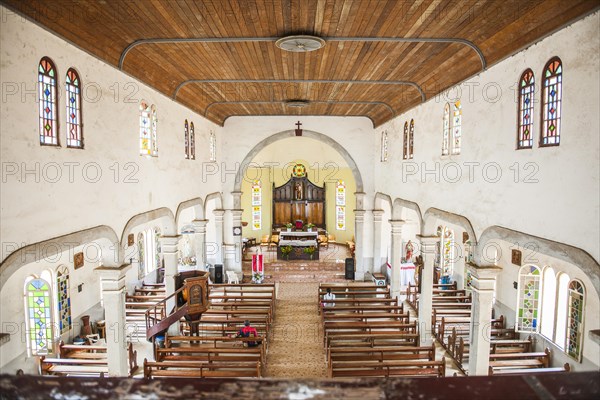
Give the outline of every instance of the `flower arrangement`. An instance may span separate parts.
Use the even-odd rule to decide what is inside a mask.
[[[309,222],[306,226],[309,232],[310,231],[311,231],[314,226],[315,228],[315,224],[310,223]]]
[[[314,246],[304,247],[303,251],[305,254],[309,254],[312,261],[314,253],[316,251],[316,247]]]
[[[289,255],[292,251],[293,249],[291,245],[286,245],[288,246],[282,246],[281,248],[281,252],[283,256],[287,259],[289,259]]]
[[[285,225],[287,229],[291,229],[293,226],[294,225],[290,222],[286,223]]]
[[[253,272],[252,277],[252,282],[254,283],[261,284],[264,278],[263,274],[259,272]]]

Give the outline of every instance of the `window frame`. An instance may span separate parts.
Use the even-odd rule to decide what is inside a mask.
[[[70,66],[65,76],[65,91],[66,97],[65,101],[66,105],[66,127],[67,125],[66,140],[67,148],[76,149],[84,149],[83,122],[82,98],[81,94],[82,90],[82,81],[80,76],[76,69]],[[75,93],[77,105],[75,109],[78,113],[77,118],[78,123],[76,124],[69,123],[70,116],[69,111],[69,93],[70,95],[69,85],[77,88],[78,92]],[[78,139],[70,139],[71,125],[76,125],[78,133]],[[79,83],[76,85],[72,83],[70,84],[66,82],[69,78],[69,73],[73,73]],[[78,140],[81,144],[78,146],[70,145],[69,140]]]
[[[526,68],[520,76],[518,83],[517,106],[517,127],[516,146],[516,150],[531,149],[533,148],[534,140],[534,134],[533,130],[534,126],[534,116],[535,110],[534,106],[535,102],[535,76],[533,70],[530,68]],[[525,108],[523,106],[523,90],[530,88],[530,96],[531,104],[529,108],[530,123],[526,125],[529,125],[530,145],[526,146],[521,145],[522,139],[522,128],[526,126],[522,124],[521,118]],[[530,74],[529,84],[523,87],[520,85],[528,74]]]
[[[39,60],[37,67],[37,72],[38,78],[37,82],[38,92],[38,139],[41,146],[61,147],[60,134],[60,124],[59,126],[60,116],[58,98],[58,92],[59,88],[58,81],[58,70],[55,64],[50,57],[44,56]],[[39,76],[46,76],[55,80],[51,86],[53,87],[53,97],[52,101],[54,106],[53,108],[54,116],[52,119],[55,129],[54,130],[55,135],[50,137],[56,138],[56,143],[47,143],[41,139],[47,136],[43,134],[42,127],[42,121],[47,121],[43,116],[43,106],[42,89],[43,81]],[[40,68],[43,61],[49,64],[50,68],[47,73],[41,73]],[[54,78],[48,73],[53,70]]]
[[[541,110],[539,142],[538,143],[539,147],[550,147],[559,146],[561,141],[561,128],[563,103],[562,99],[563,89],[563,76],[564,70],[562,61],[558,56],[554,56],[546,63],[542,72],[541,91]],[[545,124],[548,120],[545,119],[545,112],[548,103],[546,99],[547,86],[546,85],[546,73],[554,62],[559,62],[558,68],[560,68],[560,73],[554,75],[559,77],[557,84],[559,88],[558,93],[557,92],[558,98],[556,102],[558,107],[557,111],[556,126],[558,134],[556,135],[557,139],[557,143],[543,143],[544,139],[548,138],[546,129],[544,128]]]

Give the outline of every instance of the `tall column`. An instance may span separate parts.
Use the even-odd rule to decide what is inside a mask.
[[[179,234],[175,236],[163,236],[159,239],[161,242],[161,249],[163,256],[165,271],[165,294],[167,297],[176,291],[174,277],[178,272],[178,244],[181,237]],[[166,306],[166,311],[168,315],[175,306],[175,297],[167,301]],[[173,324],[169,329],[169,334],[175,335],[179,334],[178,324]]]
[[[233,271],[238,272],[242,271],[242,233],[242,217],[243,209],[235,209],[231,210],[233,223],[233,228],[239,228],[240,235],[234,235],[233,238],[233,255],[234,257],[231,264],[228,265]]]
[[[215,217],[215,228],[216,252],[215,256],[216,264],[223,264],[223,254],[224,232],[224,216],[225,210],[221,209],[214,209],[213,213]]]
[[[129,375],[126,333],[125,304],[125,276],[131,265],[127,264],[118,267],[108,267],[104,266],[94,269],[100,275],[103,298],[103,302],[105,310],[106,335],[108,370],[109,376],[118,376],[125,377]]]
[[[391,263],[392,268],[391,275],[391,287],[392,297],[396,298],[401,295],[401,270],[402,248],[402,228],[405,223],[405,220],[389,220],[391,227],[391,240],[392,244],[391,255]]]
[[[374,240],[373,241],[374,245],[373,252],[373,268],[372,273],[378,273],[382,272],[381,237],[382,239],[381,230],[381,226],[382,216],[385,212],[382,210],[376,209],[372,211],[373,215],[373,225],[374,229],[373,236]]]
[[[192,223],[195,232],[194,237],[195,250],[196,260],[196,269],[204,270],[206,263],[206,248],[205,244],[206,240],[206,225],[209,220],[193,220]]]
[[[469,375],[488,375],[490,348],[491,311],[494,292],[494,283],[497,275],[502,269],[496,266],[480,266],[468,262],[467,267],[472,275],[472,299],[469,358]]]
[[[436,236],[417,235],[421,243],[421,254],[423,259],[423,263],[421,277],[422,280],[420,284],[421,290],[419,297],[419,330],[421,346],[426,346],[432,343],[431,321],[432,309],[433,283],[434,267],[435,249],[439,244],[440,237]]]
[[[365,269],[365,265],[363,257],[363,243],[364,216],[366,212],[365,210],[354,210],[355,216],[355,270],[355,280],[360,281],[364,281]]]

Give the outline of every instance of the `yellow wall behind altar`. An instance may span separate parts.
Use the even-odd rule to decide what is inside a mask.
[[[273,183],[277,186],[283,185],[290,179],[293,166],[297,163],[305,165],[307,171],[308,179],[321,187],[325,182],[326,192],[326,227],[329,234],[334,234],[338,243],[343,243],[354,238],[354,217],[356,185],[350,168],[345,165],[340,165],[334,162],[313,162],[303,159],[294,159],[276,166],[265,166],[261,163],[257,163],[254,168],[248,168],[245,174],[245,178],[242,184],[242,206],[243,210],[242,221],[249,223],[243,230],[243,237],[255,237],[258,243],[262,236],[270,233],[272,221],[272,193]],[[254,179],[260,179],[262,190],[262,229],[253,231],[252,222],[252,207],[251,203],[252,183]],[[336,212],[335,183],[341,179],[346,185],[346,230],[336,230]]]

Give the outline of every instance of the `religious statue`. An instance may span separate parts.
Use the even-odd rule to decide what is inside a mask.
[[[295,199],[298,200],[302,200],[302,186],[301,182],[297,182],[295,185]]]
[[[414,249],[414,247],[411,241],[409,240],[405,247],[405,258],[407,262],[411,262]]]

